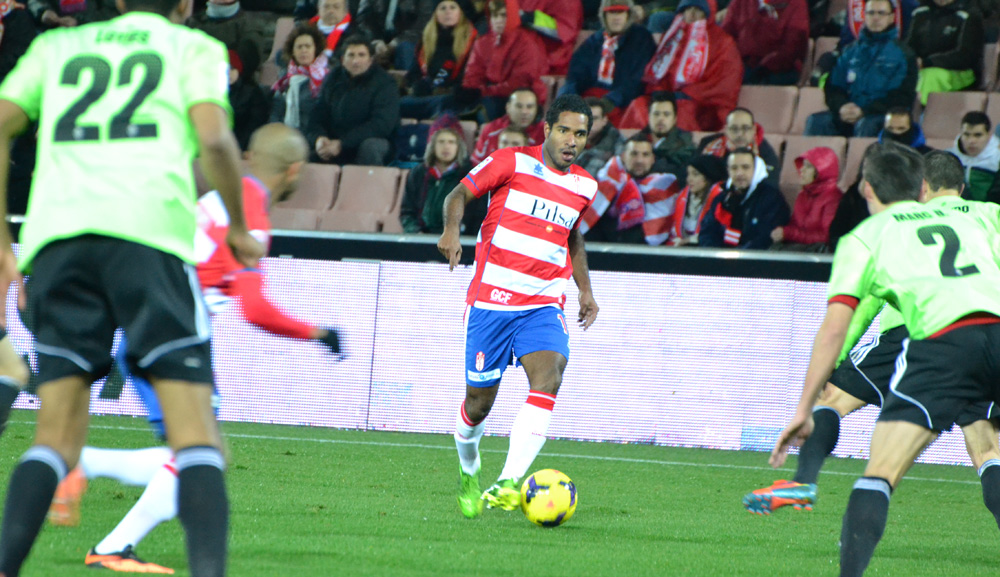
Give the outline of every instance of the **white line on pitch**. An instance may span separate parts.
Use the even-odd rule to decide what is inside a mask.
[[[703,467],[722,469],[733,469],[759,471],[793,471],[789,468],[773,469],[769,467],[751,466],[711,463],[697,463],[618,457],[556,453],[545,452],[544,456],[553,457],[668,466]],[[335,439],[311,438],[225,433],[223,437],[261,440],[302,442],[312,442],[324,444],[340,444],[440,450],[456,450],[450,445],[433,445],[414,443],[397,443],[373,441],[362,441]],[[907,476],[906,481],[916,481],[976,485],[981,485],[978,481]],[[92,429],[131,431],[148,431],[147,427],[130,427],[99,425],[90,425]],[[859,473],[854,473],[824,470],[823,475],[832,475],[858,477]],[[482,449],[481,452],[494,453],[506,453],[506,450]],[[10,424],[33,424],[33,421],[10,421]],[[389,431],[362,431],[366,432],[391,432]]]

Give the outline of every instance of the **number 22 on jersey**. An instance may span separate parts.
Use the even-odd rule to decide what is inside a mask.
[[[124,59],[116,74],[107,58],[91,55],[82,55],[68,61],[61,75],[61,85],[66,86],[78,86],[83,80],[85,70],[89,70],[91,78],[89,88],[60,116],[55,125],[54,142],[80,142],[100,140],[103,131],[107,130],[107,137],[113,140],[139,138],[156,138],[158,133],[156,123],[132,124],[132,117],[138,108],[157,87],[162,77],[163,63],[159,55],[152,52],[137,52]],[[133,91],[131,97],[125,105],[104,124],[82,124],[79,119],[89,108],[105,96],[109,90],[128,89]],[[142,74],[142,80],[135,87],[131,87],[134,74]]]

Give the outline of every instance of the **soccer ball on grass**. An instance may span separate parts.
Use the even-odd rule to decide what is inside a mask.
[[[524,481],[521,488],[521,509],[528,520],[542,527],[556,527],[568,521],[574,514],[578,501],[576,488],[572,480],[562,472],[552,469],[546,469],[535,472]]]

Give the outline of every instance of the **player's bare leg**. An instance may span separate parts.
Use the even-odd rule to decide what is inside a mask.
[[[1000,444],[998,444],[998,428],[993,422],[986,420],[980,420],[962,428],[968,453],[979,474],[981,480],[984,503],[989,511],[993,514],[1000,528]]]
[[[0,341],[0,435],[5,430],[10,414],[11,408],[21,391],[27,384],[30,375],[30,371],[24,361],[13,348],[9,336],[4,336]]]
[[[480,487],[480,475],[481,463],[479,451],[479,445],[485,429],[485,420],[492,407],[499,389],[499,384],[489,387],[475,387],[467,385],[466,397],[462,404],[457,418],[454,436],[460,462],[460,487],[458,500],[461,511],[467,518],[475,518],[481,514],[483,506]]]
[[[178,515],[186,533],[190,572],[193,577],[220,577],[225,574],[228,526],[228,504],[223,475],[225,466],[221,438],[211,402],[213,390],[211,385],[181,381],[151,378],[162,408],[168,441],[174,452],[178,473],[178,489],[177,493]]]
[[[484,494],[488,506],[511,510],[518,506],[520,498],[518,483],[524,476],[545,443],[556,396],[560,387],[567,360],[561,353],[543,350],[526,354],[519,359],[527,374],[530,388],[528,398],[519,411],[511,428],[509,449],[506,461],[497,483]]]
[[[76,462],[85,442],[89,415],[90,387],[83,377],[71,376],[41,384],[38,391],[41,406],[38,412],[34,445],[24,454],[11,476],[0,534],[0,572],[7,577],[16,577],[40,530],[58,484]]]
[[[831,383],[827,382],[813,411],[814,429],[800,449],[795,476],[792,481],[780,479],[770,486],[756,490],[744,496],[743,505],[750,512],[762,515],[767,515],[784,506],[791,506],[798,510],[804,509],[811,510],[817,499],[817,483],[818,475],[827,457],[832,453],[839,439],[841,418],[867,405],[864,401],[853,396]]]
[[[932,430],[905,421],[878,421],[872,436],[870,458],[863,477],[855,483],[843,520],[841,539],[841,577],[859,576],[863,574],[885,529],[891,493],[919,455],[939,435]]]

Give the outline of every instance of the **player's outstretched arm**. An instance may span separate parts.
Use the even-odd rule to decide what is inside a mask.
[[[8,100],[0,100],[0,206],[7,207],[8,181],[10,159],[9,155],[11,140],[27,128],[29,120],[23,109]],[[6,302],[7,293],[12,282],[18,282],[19,306],[24,306],[24,292],[21,288],[21,279],[12,247],[12,236],[5,220],[0,226],[0,303]],[[0,326],[7,328],[5,307],[0,306]]]
[[[573,278],[578,288],[580,308],[578,322],[583,329],[587,330],[596,320],[599,308],[593,296],[589,274],[589,269],[583,236],[577,228],[570,232],[568,247],[573,267]]]
[[[230,221],[227,240],[235,258],[248,267],[253,268],[257,266],[257,261],[264,256],[264,247],[249,234],[245,221],[243,202],[239,147],[229,127],[228,115],[224,109],[215,103],[204,102],[196,104],[190,108],[189,115],[196,132],[201,151],[201,165],[206,178],[211,186],[218,191],[225,205]]]
[[[831,302],[828,307],[825,318],[815,338],[809,365],[800,399],[793,419],[781,433],[771,454],[769,462],[774,467],[780,467],[786,459],[789,446],[797,444],[809,436],[812,431],[812,410],[823,387],[829,379],[838,356],[844,343],[847,331],[854,313],[854,308],[840,302]]]
[[[460,239],[460,228],[466,205],[475,198],[471,190],[464,185],[460,183],[446,197],[443,204],[444,229],[438,243],[438,249],[449,262],[449,271],[453,270],[460,260],[462,251]]]

